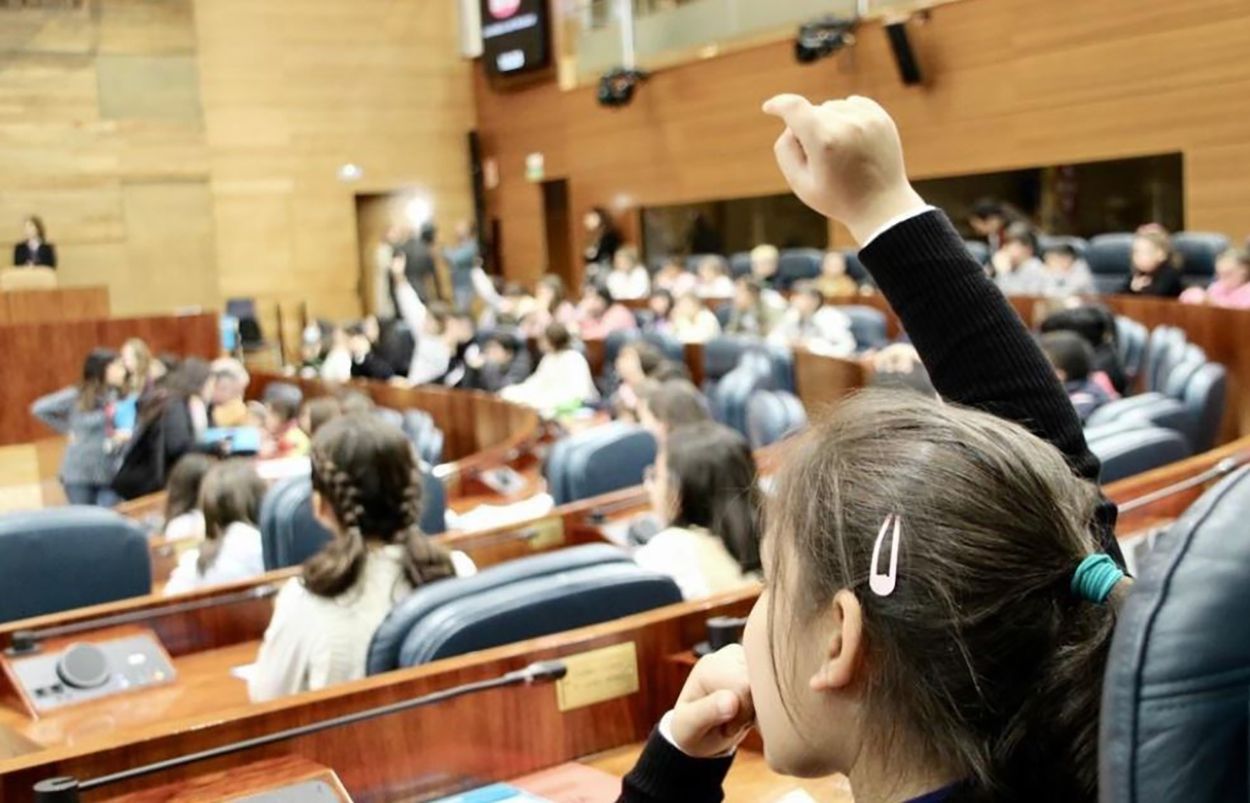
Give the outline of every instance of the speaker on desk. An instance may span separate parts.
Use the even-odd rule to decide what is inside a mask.
[[[908,35],[905,20],[886,24],[885,28],[896,63],[903,83],[909,86],[923,83],[923,77],[921,69]]]

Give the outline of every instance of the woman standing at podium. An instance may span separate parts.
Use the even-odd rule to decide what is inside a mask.
[[[29,216],[24,222],[24,238],[14,246],[13,267],[47,267],[55,269],[57,265],[55,249],[53,245],[46,240],[46,233],[42,220],[36,216]]]

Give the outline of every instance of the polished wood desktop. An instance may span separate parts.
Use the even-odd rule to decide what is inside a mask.
[[[126,338],[142,337],[154,352],[211,358],[220,352],[217,316],[210,313],[184,316],[159,316],[140,318],[97,319],[0,325],[0,353],[6,357],[6,380],[0,387],[0,445],[23,443],[47,437],[51,431],[30,414],[30,406],[37,398],[79,381],[84,358],[92,349],[103,346],[119,349]]]

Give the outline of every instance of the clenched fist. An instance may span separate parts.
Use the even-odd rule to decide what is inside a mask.
[[[924,202],[907,181],[898,129],[886,111],[871,99],[855,96],[815,106],[799,95],[782,94],[764,103],[763,111],[781,118],[787,127],[775,144],[776,159],[795,196],[815,210],[845,225],[861,244],[889,220],[924,206]]]
[[[740,645],[731,645],[701,659],[693,669],[680,694],[670,723],[673,739],[680,750],[693,757],[712,757],[736,748],[754,722],[754,710],[747,675],[744,650]]]

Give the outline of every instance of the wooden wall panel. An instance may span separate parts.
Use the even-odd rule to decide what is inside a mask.
[[[501,218],[506,272],[517,280],[537,277],[545,256],[539,190],[524,179],[525,154],[544,152],[549,178],[568,177],[575,219],[594,203],[615,206],[626,214],[639,206],[785,192],[770,151],[779,125],[759,112],[759,103],[774,93],[793,90],[817,99],[859,93],[879,99],[899,120],[911,174],[919,178],[1174,151],[1184,152],[1187,228],[1223,231],[1239,240],[1250,226],[1250,117],[1246,109],[1250,72],[1239,55],[1250,32],[1250,6],[1238,0],[1196,0],[1182,5],[1161,0],[1107,0],[1092,4],[1075,0],[970,0],[936,8],[927,24],[913,24],[910,35],[933,85],[924,89],[902,87],[883,32],[876,24],[865,25],[853,49],[809,66],[795,64],[790,39],[656,73],[623,111],[597,107],[593,86],[563,93],[551,82],[501,93],[489,88],[479,71],[475,84],[484,155],[498,160],[501,186],[487,194],[490,212]]]

